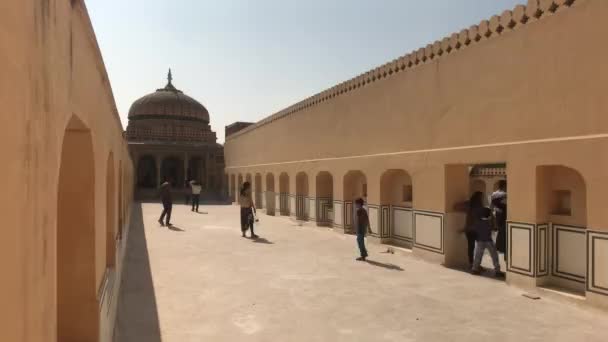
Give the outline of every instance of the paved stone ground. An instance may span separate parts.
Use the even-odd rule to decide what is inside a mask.
[[[264,239],[256,241],[240,237],[237,206],[201,206],[208,214],[191,213],[185,205],[175,205],[173,217],[174,230],[159,227],[156,221],[161,207],[157,204],[135,205],[119,308],[116,336],[117,342],[140,341],[152,342],[225,341],[501,341],[608,341],[608,313],[551,297],[535,301],[522,297],[522,290],[493,279],[478,277],[425,262],[410,255],[384,254],[385,246],[370,245],[370,263],[355,262],[356,248],[354,237],[337,234],[325,228],[299,227],[288,218],[262,215],[256,232]]]

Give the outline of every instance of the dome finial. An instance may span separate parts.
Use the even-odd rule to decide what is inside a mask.
[[[168,84],[171,85],[172,83],[173,78],[172,75],[171,68],[169,68],[167,79],[168,79]]]

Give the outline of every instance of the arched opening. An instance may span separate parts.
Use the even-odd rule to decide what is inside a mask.
[[[236,198],[237,193],[236,186],[236,176],[233,174],[231,174],[230,177],[230,195],[232,202],[235,202],[237,197]]]
[[[190,158],[188,165],[187,179],[188,181],[193,180],[197,181],[204,189],[207,185],[205,184],[206,180],[205,169],[205,162],[203,158],[198,156]]]
[[[410,176],[406,171],[399,169],[392,169],[384,172],[380,181],[380,199],[381,229],[380,233],[382,237],[389,236],[395,242],[402,243],[410,247],[413,240],[413,214],[412,210],[413,202],[413,193],[412,180]]]
[[[253,187],[253,182],[251,178],[251,173],[249,173],[245,175],[245,182],[249,182],[249,185]]]
[[[547,274],[545,283],[555,287],[559,287],[584,294],[587,270],[587,238],[586,234],[587,222],[586,184],[584,178],[577,170],[560,165],[537,166],[537,222],[540,223],[537,229],[538,233],[539,263],[537,273],[540,275]],[[523,243],[517,243],[520,237],[518,231],[513,230],[512,243],[514,263],[524,250]],[[548,264],[553,268],[549,273]]]
[[[124,194],[125,194],[123,181],[123,177],[122,160],[119,160],[119,168],[118,173],[119,177],[118,186],[118,216],[119,214],[118,220],[117,239],[121,240],[122,235],[124,220],[124,216],[125,212],[124,207]]]
[[[271,173],[267,173],[266,176],[266,213],[269,215],[275,215],[276,206],[275,201],[275,184],[274,175]]]
[[[238,181],[238,187],[236,193],[237,191],[237,199],[238,197],[240,192],[243,186],[244,180],[243,181],[243,176],[240,174],[239,174],[237,179]]]
[[[317,224],[321,226],[326,226],[331,225],[332,221],[333,207],[333,176],[328,171],[322,171],[317,174],[316,179],[316,212]]]
[[[97,341],[99,334],[99,311],[97,297],[95,250],[95,176],[94,153],[91,133],[81,121],[74,116],[68,125],[63,139],[59,175],[57,202],[57,256],[56,261],[57,283],[57,341]]]
[[[140,157],[138,164],[137,177],[137,186],[140,188],[147,188],[149,189],[156,188],[160,185],[157,183],[157,167],[155,157],[148,155]]]
[[[255,176],[254,184],[255,194],[254,198],[255,204],[257,208],[261,209],[264,207],[262,197],[262,177],[260,173],[256,173]]]
[[[481,179],[472,179],[470,185],[470,195],[471,195],[476,192],[480,192],[484,194],[484,198],[488,198],[487,190],[487,186],[485,181]],[[498,188],[496,184],[493,189],[495,190]]]
[[[354,217],[355,213],[353,203],[358,198],[363,198],[367,205],[367,182],[365,174],[358,170],[351,170],[345,175],[343,180],[344,202],[344,219],[345,231],[350,233],[354,232],[353,227]]]
[[[309,190],[308,175],[303,172],[299,172],[296,176],[296,218],[300,220],[308,220],[309,204],[308,200]]]
[[[116,195],[114,181],[114,168],[113,155],[111,152],[107,160],[106,175],[106,268],[112,268],[115,266],[116,252],[116,247],[115,206],[115,199]]]
[[[184,186],[185,182],[183,169],[184,169],[183,161],[180,158],[171,156],[164,159],[161,164],[161,182],[168,181],[174,187],[178,187],[180,188]]]
[[[287,216],[290,214],[289,201],[290,188],[289,179],[289,175],[284,172],[279,175],[279,186],[280,200],[279,205],[280,215]]]

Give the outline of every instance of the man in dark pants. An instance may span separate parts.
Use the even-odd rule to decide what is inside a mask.
[[[365,245],[365,237],[368,231],[372,233],[367,212],[363,207],[364,203],[363,199],[359,198],[355,202],[357,210],[356,211],[356,218],[357,216],[356,224],[357,242],[360,252],[361,256],[355,260],[359,261],[365,261],[368,255]]]
[[[163,205],[163,210],[161,215],[158,221],[162,226],[166,226],[171,227],[170,218],[171,220],[172,205],[171,186],[169,182],[165,181],[160,187],[160,198]],[[166,215],[166,224],[164,220]]]
[[[495,219],[498,232],[496,239],[496,247],[499,252],[504,253],[504,258],[506,262],[507,258],[506,241],[507,240],[506,236],[507,230],[506,231],[507,211],[507,184],[506,180],[500,180],[498,184],[498,189],[491,196],[491,205],[494,210],[495,214]]]

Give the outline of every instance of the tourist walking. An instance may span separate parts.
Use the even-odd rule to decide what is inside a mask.
[[[355,260],[360,261],[365,261],[368,255],[368,253],[365,244],[365,237],[368,232],[372,233],[367,212],[364,207],[364,201],[362,198],[358,198],[355,202],[356,206],[356,226],[357,242],[360,252],[360,257]]]
[[[467,252],[469,265],[469,269],[472,269],[474,261],[474,254],[477,236],[475,224],[476,222],[475,217],[475,213],[479,211],[480,208],[483,208],[483,193],[476,190],[473,194],[467,204],[467,212],[464,231],[467,239]]]
[[[170,219],[171,221],[172,203],[171,186],[169,181],[166,181],[160,185],[160,198],[163,206],[163,210],[160,217],[158,221],[162,226],[166,226],[171,227]]]
[[[475,275],[481,274],[481,264],[484,252],[487,249],[491,255],[496,277],[504,277],[504,273],[501,270],[496,247],[492,239],[492,218],[493,218],[491,209],[483,206],[482,206],[473,210],[472,212],[476,234],[476,247],[473,265],[471,273]]]
[[[259,238],[254,232],[254,216],[255,208],[252,197],[251,186],[250,182],[245,182],[240,190],[239,202],[240,206],[240,217],[242,236],[246,237],[247,230],[250,230],[250,234],[251,238]]]
[[[498,231],[496,239],[496,247],[499,252],[504,253],[504,259],[506,262],[507,258],[506,241],[507,209],[507,184],[506,180],[500,180],[498,184],[498,189],[492,193],[491,198],[491,207],[494,209],[496,226]]]
[[[192,211],[194,211],[198,212],[199,208],[200,194],[202,190],[202,187],[198,181],[193,181],[192,183],[191,181],[192,201]]]

